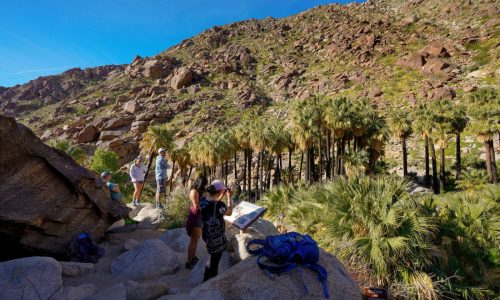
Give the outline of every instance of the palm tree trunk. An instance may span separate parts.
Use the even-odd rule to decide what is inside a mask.
[[[319,179],[319,181],[322,181],[323,167],[323,149],[322,134],[320,131],[319,140],[319,160],[319,175],[317,179]]]
[[[251,196],[252,184],[251,186],[252,180],[252,151],[250,148],[248,151],[248,182],[249,198],[249,200]]]
[[[335,165],[336,167],[335,158],[336,158],[335,153],[335,130],[332,130],[331,147],[331,171],[330,171],[332,178],[332,180],[335,174]]]
[[[243,191],[247,192],[247,161],[248,163],[247,154],[247,149],[245,149],[243,150],[244,154],[244,158],[243,175]]]
[[[488,181],[489,183],[493,183],[492,163],[491,157],[491,153],[489,140],[485,140],[484,143],[485,156],[487,173],[488,175]]]
[[[431,177],[430,176],[429,154],[429,139],[427,135],[425,137],[425,179],[424,177],[426,187],[428,188],[431,186],[430,181]]]
[[[144,179],[144,183],[146,183],[149,172],[154,158],[154,152],[153,147],[151,147],[149,153],[149,160],[148,162],[146,171]],[[142,194],[143,189],[141,189],[139,194],[139,198],[141,198]]]
[[[341,159],[341,151],[342,153],[341,146],[341,140],[340,138],[337,142],[337,150],[336,161],[334,171],[335,169],[334,176],[338,176],[340,175]]]
[[[271,171],[274,163],[274,159],[272,155],[271,155],[269,159],[267,171],[266,180],[267,180],[266,185],[266,189],[269,190],[270,190],[271,186]],[[277,158],[276,161],[277,167],[279,170],[279,162]],[[276,178],[276,173],[275,176]]]
[[[490,145],[490,151],[491,167],[493,179],[492,177],[492,183],[495,184],[497,183],[497,175],[496,177],[497,171],[496,162],[494,144],[493,139],[492,139],[489,141]]]
[[[330,130],[327,130],[326,147],[326,178],[327,180],[331,179],[331,139]]]
[[[257,156],[257,178],[255,182],[256,199],[259,199],[260,193],[259,187],[260,187],[259,183],[260,179],[260,163],[261,153],[258,153]]]
[[[288,182],[289,184],[293,184],[293,180],[292,167],[292,152],[293,151],[289,150],[288,157],[288,168],[289,174]]]
[[[404,177],[406,177],[408,176],[407,161],[407,155],[406,138],[403,136],[401,136],[401,140],[403,156],[403,173]]]
[[[229,169],[228,160],[225,160],[225,185],[228,186],[228,177]]]
[[[174,158],[173,163],[170,179],[169,190],[169,194],[171,193],[173,185],[173,179],[175,172],[175,164],[176,162]]]
[[[187,179],[184,184],[185,187],[185,183],[187,183],[191,177],[192,172],[193,168],[193,165],[190,165],[190,168],[188,174]]]
[[[237,164],[237,151],[235,151],[234,156],[234,173],[235,181],[239,180],[238,179]]]
[[[299,171],[299,175],[298,180],[300,181],[302,179],[301,176],[303,164],[304,157],[304,153],[302,150],[301,155],[300,166]]]
[[[342,138],[341,149],[341,157],[339,167],[339,175],[345,175],[345,154],[346,138],[344,138],[346,137]]]
[[[461,145],[460,133],[456,133],[456,178],[458,179],[461,173]]]
[[[445,148],[443,147],[440,148],[441,155],[440,172],[440,192],[443,193],[444,193],[445,183]]]
[[[432,163],[432,181],[433,191],[435,194],[439,194],[439,186],[437,172],[437,168],[436,153],[433,141],[430,137],[429,139],[430,147],[431,151]]]

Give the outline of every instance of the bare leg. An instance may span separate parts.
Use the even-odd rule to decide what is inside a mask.
[[[196,253],[197,243],[201,235],[201,228],[194,228],[192,234],[191,232],[191,237],[188,248],[188,257],[187,262],[191,262],[193,258],[194,258]]]

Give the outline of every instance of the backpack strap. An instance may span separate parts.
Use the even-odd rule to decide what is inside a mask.
[[[264,255],[260,255],[257,259],[257,263],[259,267],[263,270],[268,272],[272,274],[279,274],[289,272],[295,269],[298,265],[294,263],[287,263],[280,265],[269,265],[262,262],[261,259],[268,256]]]
[[[324,297],[329,299],[329,293],[327,283],[327,271],[321,266],[317,264],[303,264],[303,266],[308,268],[316,272],[318,280],[322,283]]]
[[[247,243],[246,248],[247,252],[253,255],[257,255],[262,253],[263,252],[263,248],[265,244],[265,241],[260,239],[253,239],[255,240],[251,240]],[[261,247],[260,247],[256,250],[252,250],[251,251],[250,246],[254,244],[263,246]]]

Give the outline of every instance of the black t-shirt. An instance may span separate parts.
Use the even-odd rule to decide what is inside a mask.
[[[209,254],[220,252],[226,249],[225,224],[223,217],[227,209],[227,207],[225,203],[221,201],[213,201],[207,200],[205,204],[201,209],[202,220],[203,222],[202,233],[202,237],[206,244],[207,250]]]

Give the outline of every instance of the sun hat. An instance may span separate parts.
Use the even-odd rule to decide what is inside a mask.
[[[216,191],[220,191],[226,189],[226,186],[219,180],[215,180],[210,184],[215,187]]]
[[[110,172],[106,171],[105,171],[101,173],[101,178],[103,178],[103,179],[111,175]]]

